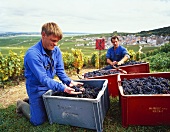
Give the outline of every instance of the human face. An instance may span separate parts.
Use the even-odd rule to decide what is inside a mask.
[[[116,37],[116,39],[112,39],[112,43],[115,49],[116,48],[119,46],[119,41]]]
[[[59,37],[58,37],[54,35],[48,35],[50,36],[46,35],[43,31],[42,36],[42,44],[44,48],[44,49],[53,50],[56,45],[57,47],[58,40],[59,42]]]

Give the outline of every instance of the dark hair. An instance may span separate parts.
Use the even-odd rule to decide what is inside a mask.
[[[119,37],[117,36],[113,36],[111,37],[111,41],[112,43],[112,39],[117,39],[119,42]]]

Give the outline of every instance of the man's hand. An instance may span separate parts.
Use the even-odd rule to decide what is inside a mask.
[[[84,84],[80,82],[76,82],[72,80],[70,84],[69,83],[69,87],[78,86],[78,85],[82,86]]]
[[[113,66],[117,64],[118,62],[117,61],[113,61],[111,65]]]
[[[65,92],[69,94],[82,94],[82,92],[75,92],[75,89],[70,87],[81,85],[79,86],[81,86],[84,84],[80,82],[76,82],[72,80],[70,84],[69,83],[69,87],[65,85],[67,87],[64,89],[64,93]],[[84,91],[84,89],[79,89],[82,91]]]
[[[76,89],[72,88],[66,86],[66,89],[65,87],[64,92],[68,93],[69,94],[82,94],[82,92],[75,92],[75,90]]]
[[[120,61],[116,64],[119,65],[121,65],[125,62],[121,61]]]
[[[115,66],[118,62],[117,61],[113,61],[112,63],[112,67],[115,69],[117,69],[119,68]]]

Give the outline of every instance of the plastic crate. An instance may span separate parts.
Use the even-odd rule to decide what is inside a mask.
[[[52,90],[47,91],[43,96],[43,98],[48,117],[50,124],[55,123],[68,125],[80,127],[84,128],[93,129],[99,132],[103,131],[103,122],[106,114],[110,106],[110,102],[108,92],[108,80],[104,79],[100,79],[96,80],[97,79],[93,80],[78,80],[78,82],[82,82],[91,86],[97,87],[101,87],[101,91],[98,94],[96,99],[83,98],[69,97],[55,96],[51,96],[53,92]]]
[[[110,96],[114,97],[119,96],[118,83],[118,74],[120,73],[117,73],[115,74],[106,75],[102,76],[89,77],[86,79],[107,79],[108,81],[108,86],[109,96]],[[114,68],[113,71],[116,71]],[[123,74],[122,72],[121,74]]]
[[[129,125],[151,125],[149,126],[156,125],[170,125],[170,104],[169,106],[170,98],[170,94],[144,94],[126,95],[123,93],[123,89],[120,82],[120,84],[119,88],[120,94],[119,99],[121,107],[122,126],[125,127],[126,127]],[[120,75],[120,80],[122,80],[125,78],[129,80],[130,79],[147,77],[151,76],[156,77],[161,77],[165,78],[170,79],[170,72],[166,72],[162,73],[144,73],[132,74]]]
[[[150,73],[149,63],[147,61],[146,63],[136,64],[133,65],[119,66],[119,68],[124,70],[128,73],[126,74],[139,73]]]

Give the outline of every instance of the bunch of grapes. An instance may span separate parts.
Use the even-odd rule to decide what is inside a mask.
[[[145,63],[147,62],[138,61],[130,60],[132,61],[128,61],[121,65],[122,66],[132,65]]]
[[[51,95],[54,96],[59,96],[70,97],[85,98],[89,98],[93,99],[97,98],[97,96],[99,92],[101,89],[101,88],[96,87],[87,85],[87,84],[82,85],[84,86],[75,86],[71,87],[74,88],[76,92],[77,92],[81,91],[82,93],[83,94],[73,95],[75,94],[70,94],[63,92],[55,92]],[[85,90],[82,90],[83,89]]]
[[[132,79],[127,80],[126,78],[121,82],[122,84],[123,90],[125,95],[140,94],[170,94],[170,80],[165,78],[159,77],[154,77],[150,76],[148,77]]]
[[[84,78],[94,77],[98,76],[102,76],[114,74],[120,73],[120,71],[111,69],[112,70],[98,70],[90,72],[88,72],[84,74]]]

